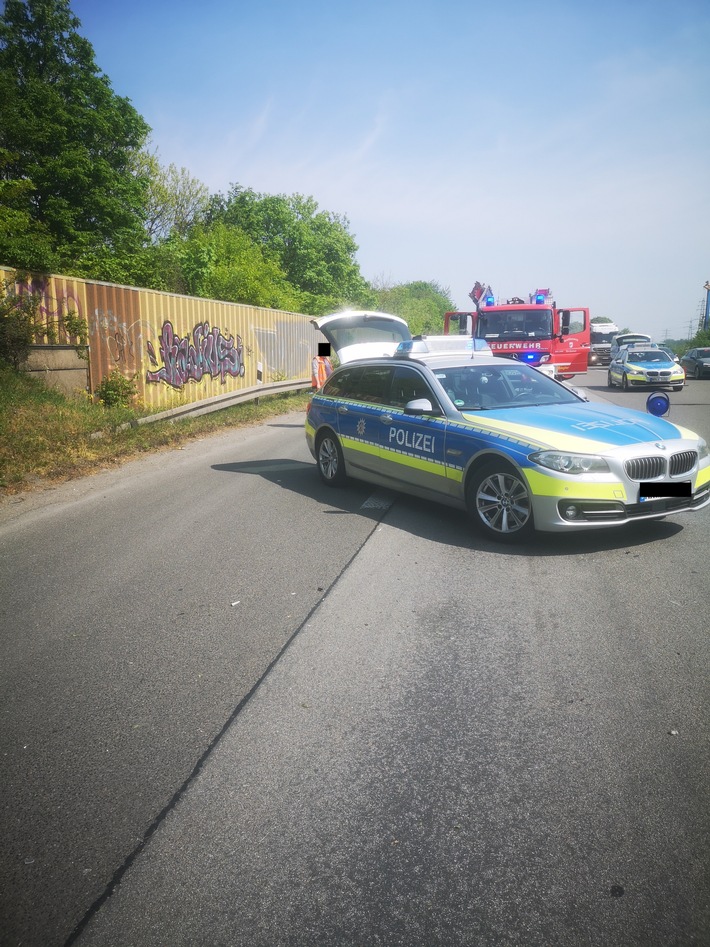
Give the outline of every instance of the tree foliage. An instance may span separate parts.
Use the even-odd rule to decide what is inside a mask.
[[[186,238],[174,237],[157,249],[157,257],[163,261],[162,269],[173,272],[173,290],[186,294],[271,308],[299,311],[302,303],[299,293],[290,285],[276,262],[265,257],[261,247],[255,243],[240,229],[218,222],[208,227],[195,226]]]
[[[67,0],[5,0],[0,26],[0,100],[3,104],[3,120],[0,130],[1,179],[10,204],[5,205],[0,230],[0,259],[7,264],[35,269],[53,267],[96,278],[112,278],[121,271],[116,259],[140,247],[143,239],[142,211],[147,181],[133,172],[133,158],[146,139],[149,128],[127,99],[117,96],[95,63],[92,45],[77,32],[80,22],[72,13]],[[28,224],[42,240],[35,252],[29,247],[21,224]]]
[[[166,239],[172,235],[185,236],[193,226],[203,222],[209,205],[210,196],[208,187],[192,176],[186,168],[178,168],[172,163],[166,168],[161,165],[157,153],[143,150],[136,156],[134,167],[137,174],[147,181],[147,189],[144,212],[146,234],[152,242]]]
[[[416,281],[404,284],[381,285],[375,290],[378,309],[400,316],[407,321],[412,334],[442,334],[445,313],[456,309],[448,288],[442,288],[437,282]]]
[[[226,196],[216,195],[212,200],[208,221],[219,222],[244,232],[253,243],[261,247],[265,258],[277,264],[290,284],[301,293],[308,313],[318,314],[336,308],[343,303],[364,304],[371,299],[371,292],[361,274],[356,259],[357,245],[349,230],[347,217],[320,210],[315,199],[297,194],[289,196],[259,194],[250,189],[235,185]]]

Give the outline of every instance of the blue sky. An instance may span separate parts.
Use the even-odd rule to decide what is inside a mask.
[[[258,0],[71,0],[71,7],[117,95],[127,96],[152,128],[152,143],[162,163],[184,167],[215,194],[238,184],[264,193],[312,195],[322,209],[346,216],[359,247],[358,262],[367,280],[387,283],[432,280],[449,289],[458,308],[470,308],[468,293],[476,280],[490,284],[499,297],[523,296],[539,287],[550,287],[560,305],[584,306],[625,326],[661,337],[685,338],[696,325],[710,272],[710,6],[707,0],[557,0],[480,2],[476,0],[347,0]]]

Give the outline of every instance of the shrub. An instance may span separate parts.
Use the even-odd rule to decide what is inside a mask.
[[[64,315],[62,320],[65,331],[68,337],[76,338],[75,349],[79,357],[88,361],[88,323],[75,312],[71,311]]]
[[[107,407],[124,406],[129,406],[138,393],[134,382],[135,376],[127,377],[118,369],[113,369],[101,382],[96,388],[94,392],[99,401]]]
[[[40,309],[40,300],[37,295],[17,292],[14,281],[5,279],[2,283],[2,290],[0,294],[0,359],[10,364],[17,370],[27,360],[31,346],[38,337],[47,337],[49,341],[54,341],[55,335],[52,327],[45,327]]]

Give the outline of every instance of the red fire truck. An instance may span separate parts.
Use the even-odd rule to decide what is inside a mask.
[[[567,379],[587,370],[588,356],[590,348],[590,317],[588,308],[558,308],[549,289],[539,289],[529,295],[527,302],[516,296],[504,303],[497,303],[489,287],[485,291],[479,282],[469,294],[477,309],[471,312],[446,312],[445,317],[444,333],[468,335],[486,340],[494,354],[527,362],[535,366],[545,363],[553,365],[559,378]]]

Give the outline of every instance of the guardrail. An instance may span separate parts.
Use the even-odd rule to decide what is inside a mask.
[[[208,400],[179,406],[154,414],[132,420],[121,425],[116,429],[120,431],[163,420],[177,420],[184,417],[194,417],[224,409],[240,403],[257,400],[260,398],[285,392],[312,389],[312,380],[292,380],[260,385],[214,397]],[[93,437],[100,437],[103,432],[97,432]]]

